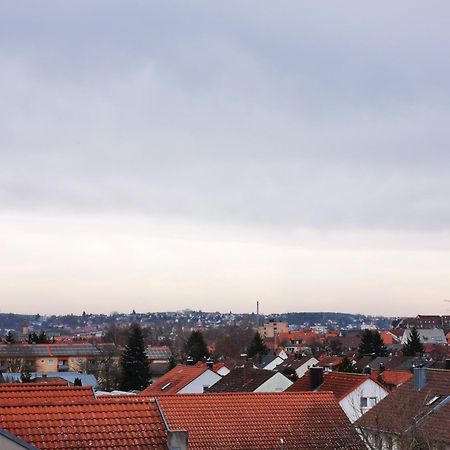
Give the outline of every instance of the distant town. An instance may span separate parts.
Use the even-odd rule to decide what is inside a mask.
[[[70,448],[77,436],[84,436],[85,441],[74,448],[90,448],[95,440],[96,448],[114,448],[114,439],[104,447],[105,438],[117,434],[117,442],[126,447],[142,438],[143,447],[179,449],[210,448],[207,435],[202,434],[206,422],[216,439],[214,448],[229,448],[233,438],[241,441],[237,448],[292,448],[341,448],[364,449],[406,448],[441,449],[449,445],[447,412],[450,402],[450,316],[426,315],[393,318],[329,312],[303,312],[267,315],[258,313],[244,314],[184,310],[177,312],[113,314],[41,315],[0,314],[0,327],[3,338],[0,347],[0,428],[6,430],[0,441],[13,441],[21,448]],[[278,430],[275,435],[266,428],[264,411],[274,405],[283,413],[276,418],[271,416],[272,426]],[[240,430],[237,419],[242,414],[255,416]],[[83,427],[87,416],[94,418],[97,424],[91,431]],[[108,428],[111,422],[123,424],[124,428],[113,432]],[[63,439],[57,433],[61,426],[69,431]],[[317,435],[317,428],[311,414],[320,421],[321,434]],[[41,416],[31,418],[32,406]],[[139,428],[130,415],[141,418]],[[223,418],[211,423],[211,416]],[[54,416],[54,406],[61,412]],[[63,440],[54,447],[55,439]]]

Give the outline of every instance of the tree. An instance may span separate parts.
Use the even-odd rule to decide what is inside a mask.
[[[387,356],[388,352],[386,347],[380,334],[377,330],[372,333],[372,343],[375,357],[381,356],[382,357]]]
[[[15,339],[13,334],[11,330],[9,330],[5,338],[6,343],[9,344],[13,344],[15,343]]]
[[[406,356],[416,356],[416,354],[423,354],[424,350],[423,346],[420,340],[420,336],[415,327],[411,329],[410,335],[407,340],[402,349],[402,353]]]
[[[375,357],[387,355],[387,350],[379,332],[375,330],[373,331],[366,329],[363,333],[360,344],[358,352],[360,356],[371,356]]]
[[[77,386],[82,386],[82,382],[80,378],[79,377],[75,377],[74,382],[74,384],[72,385]]]
[[[254,336],[252,341],[250,343],[247,348],[247,356],[248,358],[252,358],[257,355],[263,355],[267,354],[268,350],[263,340],[258,332],[256,332]]]
[[[355,373],[359,373],[358,369],[353,365],[351,360],[346,356],[344,356],[341,363],[338,367],[338,371],[340,372]]]
[[[207,358],[209,355],[208,349],[203,337],[202,333],[199,331],[193,331],[186,342],[185,347],[185,353],[193,359],[193,364],[199,361],[203,360],[203,358]]]
[[[149,363],[146,353],[146,349],[141,328],[138,324],[132,324],[129,331],[127,343],[121,357],[120,365],[121,369],[121,374],[120,389],[127,391],[130,390],[142,390],[149,385],[150,377]]]
[[[22,369],[20,374],[20,378],[22,383],[27,383],[31,382],[32,375],[31,374],[31,364],[29,361],[25,361]]]
[[[366,329],[367,330],[364,330],[358,350],[359,356],[373,356],[374,351],[373,344],[372,332],[370,330]]]

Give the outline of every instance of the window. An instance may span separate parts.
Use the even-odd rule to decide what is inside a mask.
[[[48,362],[48,364],[53,365],[54,364],[54,360],[53,359],[49,359]]]
[[[377,398],[375,397],[361,397],[361,399],[360,404],[361,408],[372,408],[377,402]]]
[[[161,391],[162,391],[169,387],[172,383],[170,382],[166,384],[162,387],[161,386]]]

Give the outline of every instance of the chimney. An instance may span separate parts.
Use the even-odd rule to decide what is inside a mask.
[[[323,382],[323,375],[324,371],[323,367],[312,367],[308,370],[310,370],[310,390],[313,391],[319,387]]]
[[[369,365],[366,365],[364,368],[363,373],[369,375],[371,375],[371,369]]]
[[[207,364],[208,369],[212,370],[213,368],[214,362],[210,356],[206,361],[206,366]]]
[[[426,377],[426,368],[421,367],[419,368],[414,368],[414,374],[413,378],[414,384],[414,389],[419,391],[423,389],[426,385],[427,382]]]
[[[186,364],[189,365],[193,365],[194,363],[194,361],[192,357],[190,356],[189,356],[186,361]]]
[[[252,377],[252,373],[253,365],[249,362],[245,362],[243,366],[243,382],[245,383]]]
[[[380,373],[384,372],[385,371],[385,367],[384,363],[380,363],[379,368]]]
[[[167,445],[170,450],[188,450],[189,445],[188,444],[188,431],[182,430],[168,430],[167,435]]]

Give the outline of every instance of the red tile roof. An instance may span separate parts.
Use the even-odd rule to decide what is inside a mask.
[[[58,449],[96,450],[113,449],[167,449],[165,428],[155,403],[146,399],[135,397],[119,401],[95,400],[78,404],[19,406],[0,406],[0,427],[43,450]]]
[[[339,402],[359,386],[370,378],[369,375],[338,372],[324,372],[323,383],[314,391],[321,392],[329,391],[334,393],[334,394]],[[295,383],[286,390],[289,392],[293,392],[310,391],[310,370],[301,378],[294,382]]]
[[[176,393],[185,387],[208,369],[205,365],[191,366],[179,364],[161,377],[154,383],[144,390],[140,395],[150,395],[171,394]]]
[[[406,371],[386,370],[380,373],[379,373],[377,378],[383,383],[386,383],[387,385],[398,386],[409,380],[413,376],[412,372]]]
[[[31,386],[27,384],[21,386],[2,388],[4,386],[0,384],[0,406],[13,405],[25,405],[47,404],[70,403],[74,402],[94,400],[94,395],[91,387],[71,387],[58,385],[56,386],[51,386],[43,384],[32,384]]]
[[[302,448],[302,450],[319,449],[364,449],[365,447],[331,392],[322,393],[237,393],[217,394],[185,394],[161,396],[158,401],[170,428],[188,430],[189,434],[189,448],[193,450],[200,449],[244,450],[253,449],[273,449],[280,448],[283,439],[286,449]]]
[[[450,370],[426,369],[426,385],[420,390],[414,389],[414,379],[412,378],[405,382],[365,414],[355,424],[366,430],[382,431],[389,433],[405,435],[409,429],[414,432],[415,438],[423,438],[430,444],[429,440],[444,443],[450,445]],[[439,446],[427,445],[427,448],[442,448]]]

